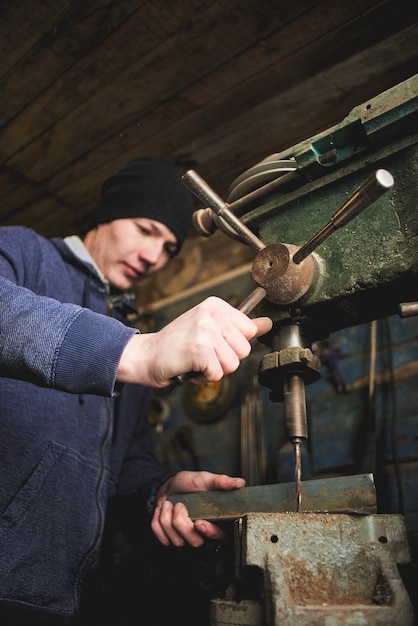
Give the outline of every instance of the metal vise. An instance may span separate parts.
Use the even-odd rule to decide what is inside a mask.
[[[220,551],[221,571],[229,573],[222,595],[211,599],[211,626],[362,626],[413,626],[413,609],[396,565],[409,562],[410,557],[404,519],[401,515],[376,515],[376,494],[372,475],[353,476],[304,481],[304,513],[294,513],[293,483],[244,488],[234,492],[181,494],[170,498],[174,503],[180,501],[186,505],[192,518],[203,518],[233,524],[233,531],[224,551]]]
[[[346,514],[286,513],[281,514],[263,513],[249,513],[235,522],[237,538],[236,564],[245,578],[245,569],[260,568],[260,599],[233,598],[213,599],[211,609],[211,626],[323,626],[329,624],[336,626],[372,625],[387,626],[410,626],[414,623],[411,605],[396,565],[409,560],[405,528],[402,517],[397,515],[374,515],[362,516]]]

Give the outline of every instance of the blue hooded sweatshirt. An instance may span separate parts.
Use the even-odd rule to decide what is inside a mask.
[[[148,420],[152,391],[139,385],[117,385],[115,381],[119,359],[127,342],[138,330],[127,325],[125,314],[130,305],[122,300],[112,308],[121,319],[107,316],[108,290],[92,265],[79,259],[61,238],[49,240],[24,227],[5,227],[0,229],[0,607],[0,622],[5,625],[17,623],[20,615],[29,615],[29,623],[56,624],[71,624],[78,609],[84,578],[96,565],[101,544],[106,510],[110,498],[122,497],[137,498],[146,515],[150,514],[153,494],[171,473],[162,472],[155,460]]]

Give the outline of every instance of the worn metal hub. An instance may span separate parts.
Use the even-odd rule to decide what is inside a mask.
[[[307,293],[318,273],[314,255],[310,256],[297,266],[292,260],[292,256],[299,248],[290,244],[272,243],[258,253],[254,260],[252,268],[252,275],[256,283],[266,288],[268,300],[274,303],[284,305],[297,302]]]

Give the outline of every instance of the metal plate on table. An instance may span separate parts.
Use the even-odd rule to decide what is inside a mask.
[[[220,520],[234,519],[251,512],[279,513],[296,512],[296,491],[295,482],[247,487],[232,491],[213,491],[179,494],[175,494],[168,499],[174,503],[181,502],[187,507],[190,517],[194,519]],[[376,491],[372,473],[304,481],[302,485],[302,512],[316,512],[349,513],[365,515],[373,514],[377,512]]]

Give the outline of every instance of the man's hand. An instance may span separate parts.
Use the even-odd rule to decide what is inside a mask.
[[[165,546],[172,545],[179,547],[187,544],[193,547],[200,547],[208,539],[220,541],[224,538],[224,531],[218,526],[206,520],[197,520],[193,522],[190,518],[184,504],[179,502],[174,505],[166,498],[175,493],[182,493],[215,490],[234,490],[245,486],[245,480],[241,478],[222,475],[204,471],[181,471],[164,483],[157,493],[155,510],[151,524],[152,529],[157,539]]]
[[[120,382],[138,383],[157,388],[167,386],[175,376],[193,371],[202,373],[195,379],[199,382],[215,382],[238,368],[240,361],[248,356],[251,350],[251,340],[269,332],[273,323],[267,316],[251,319],[246,315],[219,298],[212,296],[181,315],[158,332],[135,335],[129,341],[122,355],[116,379]]]

